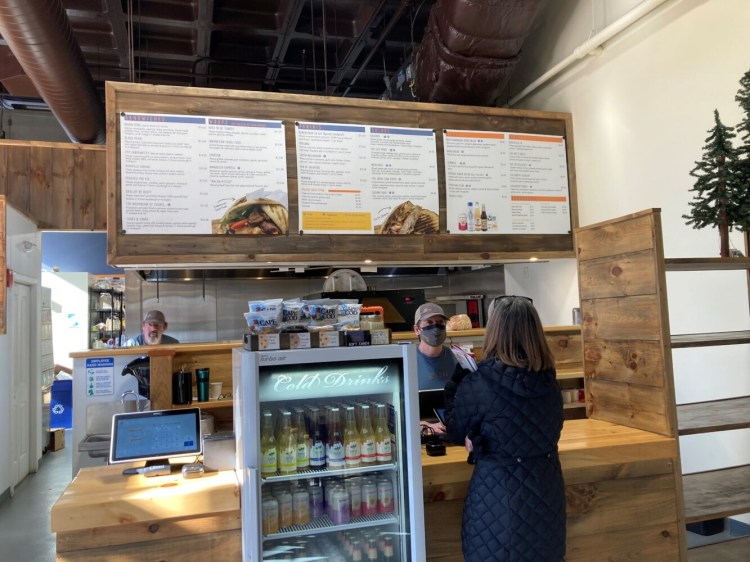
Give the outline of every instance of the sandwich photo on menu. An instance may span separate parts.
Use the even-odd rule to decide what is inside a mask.
[[[244,196],[236,200],[232,204],[220,218],[212,221],[212,234],[219,234],[281,235],[288,231],[288,212],[285,206],[272,199],[261,198],[249,200]]]

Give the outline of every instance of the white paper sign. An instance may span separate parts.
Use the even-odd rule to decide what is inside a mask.
[[[433,130],[426,129],[304,122],[296,125],[299,206],[299,224],[303,233],[346,234],[429,234],[437,232],[437,215],[439,207],[435,135]]]
[[[104,357],[102,358],[87,358],[85,362],[86,376],[86,396],[93,396],[114,395],[114,357]]]
[[[565,234],[571,232],[565,139],[559,136],[499,132],[446,130],[444,134],[444,147],[446,174],[446,201],[448,230],[452,234]]]
[[[122,215],[123,230],[128,234],[279,234],[288,230],[288,197],[284,125],[279,121],[270,121],[216,117],[128,113],[120,115]],[[257,219],[248,219],[254,209]]]

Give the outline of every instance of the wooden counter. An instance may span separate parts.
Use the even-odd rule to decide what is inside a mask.
[[[58,560],[76,561],[133,556],[148,560],[241,560],[241,531],[238,482],[233,471],[209,474],[199,479],[185,480],[176,474],[162,477],[121,476],[123,465],[82,469],[51,509],[52,531],[57,533]],[[568,548],[566,560],[570,562],[613,559],[669,560],[677,541],[677,513],[674,497],[675,439],[601,420],[566,420],[559,446],[566,487],[568,522]],[[443,562],[462,561],[460,541],[461,512],[473,467],[467,464],[465,448],[451,445],[443,457],[422,456],[427,558]]]
[[[634,560],[669,560],[675,551],[678,539],[677,525],[678,515],[674,494],[676,439],[599,420],[566,420],[559,446],[560,455],[566,486],[567,514],[567,561]],[[446,456],[436,457],[422,456],[426,530],[427,559],[443,562],[462,562],[460,532],[462,509],[473,467],[466,463],[467,453],[463,447],[448,447]]]
[[[122,470],[130,465],[122,465],[82,469],[51,508],[51,530],[57,534],[57,560],[66,562],[96,560],[241,560],[241,526],[238,482],[234,470],[209,473],[200,478],[185,480],[179,472],[168,476],[146,477],[140,475],[122,476]]]

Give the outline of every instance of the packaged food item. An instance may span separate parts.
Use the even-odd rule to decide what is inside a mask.
[[[282,319],[280,327],[282,332],[297,332],[306,331],[307,326],[310,322],[309,311],[309,306],[304,302],[298,299],[283,301],[282,308]]]
[[[281,326],[283,311],[283,299],[273,299],[248,301],[249,312],[244,314],[247,324],[253,334],[273,333],[277,333],[281,330]]]
[[[338,304],[334,302],[308,301],[308,311],[309,319],[308,330],[312,331],[327,330],[334,330],[337,320],[337,316]]]
[[[339,330],[358,330],[360,322],[360,313],[362,305],[358,303],[347,303],[343,302],[338,306],[337,315],[337,321]]]

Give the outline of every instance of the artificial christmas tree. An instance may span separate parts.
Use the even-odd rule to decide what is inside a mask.
[[[692,208],[691,214],[682,216],[697,230],[709,226],[718,226],[720,237],[720,257],[729,257],[729,231],[735,226],[744,227],[745,223],[741,207],[746,203],[739,194],[734,172],[736,160],[736,153],[731,141],[735,136],[733,127],[727,127],[721,122],[718,110],[714,110],[715,126],[710,130],[703,149],[703,158],[689,174],[697,179],[691,191],[696,192],[693,201],[689,203]]]
[[[750,228],[750,71],[747,71],[740,80],[740,87],[735,98],[744,112],[744,119],[737,125],[736,130],[741,142],[736,151],[737,159],[734,166],[734,179],[736,183],[737,195],[738,200],[742,202],[741,207],[743,230],[747,233]]]

